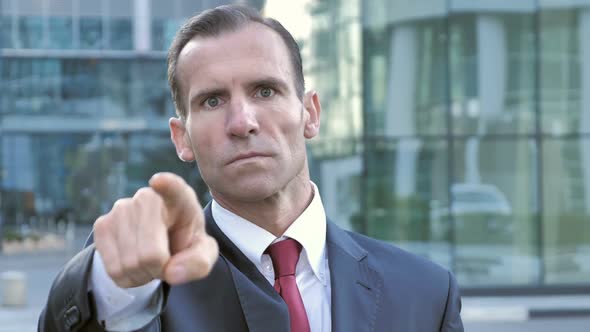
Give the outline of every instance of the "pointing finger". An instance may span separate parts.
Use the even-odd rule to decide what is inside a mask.
[[[169,232],[171,255],[190,246],[192,239],[194,233],[205,233],[204,226],[204,216],[202,208],[193,189],[179,176],[172,173],[157,173],[149,181],[150,185],[162,198],[166,207],[163,213],[168,214],[163,217]]]

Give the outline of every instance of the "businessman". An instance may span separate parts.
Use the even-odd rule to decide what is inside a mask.
[[[321,108],[318,94],[313,91],[305,92],[300,52],[292,36],[277,21],[263,17],[255,10],[239,6],[221,6],[192,17],[178,32],[168,54],[168,78],[178,116],[169,120],[171,136],[180,160],[196,162],[213,199],[203,210],[192,188],[176,175],[164,173],[154,175],[147,186],[138,190],[133,197],[118,200],[109,213],[97,218],[89,244],[64,267],[55,280],[39,322],[40,331],[318,331],[446,331],[463,331],[460,315],[460,295],[453,275],[437,265],[385,243],[340,229],[325,214],[318,188],[310,180],[305,143],[319,133]]]

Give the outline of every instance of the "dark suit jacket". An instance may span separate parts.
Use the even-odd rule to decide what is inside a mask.
[[[332,330],[339,332],[386,331],[415,332],[443,331],[448,332],[464,331],[460,315],[461,302],[457,285],[451,273],[433,263],[385,243],[354,233],[345,231],[328,221],[326,244],[331,278],[332,308]],[[208,233],[218,241],[220,248],[220,255],[210,275],[202,280],[172,287],[165,286],[166,301],[162,314],[139,331],[173,331],[177,332],[200,331],[289,331],[289,319],[286,304],[255,266],[244,255],[220,230],[213,219],[209,205],[205,210]],[[93,255],[94,246],[90,245],[71,260],[57,276],[50,292],[47,304],[39,319],[39,330],[47,332],[78,331],[104,331],[95,319],[92,296],[86,288]]]

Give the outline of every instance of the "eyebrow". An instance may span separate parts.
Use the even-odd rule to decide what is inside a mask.
[[[196,94],[192,96],[189,102],[189,104],[190,110],[194,109],[197,104],[200,104],[201,100],[205,99],[207,97],[212,96],[227,95],[230,93],[224,88],[207,88],[200,91]]]
[[[249,88],[264,86],[273,87],[285,92],[289,90],[289,88],[286,82],[280,79],[273,77],[268,76],[270,77],[266,77],[259,79],[257,79],[247,83],[246,86]]]
[[[289,91],[289,87],[287,83],[281,79],[269,76],[249,81],[244,84],[248,90],[256,87],[265,86],[271,87],[285,92]],[[191,110],[195,108],[203,100],[207,97],[212,96],[225,96],[229,95],[228,89],[224,88],[214,87],[216,88],[206,88],[201,90],[190,98],[189,105]]]

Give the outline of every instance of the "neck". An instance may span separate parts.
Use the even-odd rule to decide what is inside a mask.
[[[312,200],[314,195],[313,187],[308,177],[303,177],[294,181],[286,188],[260,201],[248,202],[229,200],[213,193],[211,194],[219,204],[226,209],[247,220],[268,231],[277,237],[281,237],[288,228],[303,212],[308,207]]]

